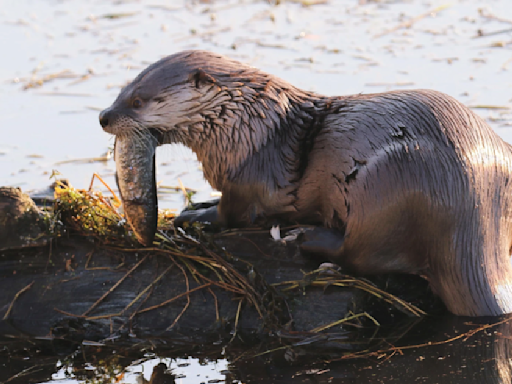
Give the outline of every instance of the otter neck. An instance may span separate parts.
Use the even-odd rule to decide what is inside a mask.
[[[192,140],[187,144],[197,155],[203,166],[204,176],[213,187],[221,191],[227,183],[233,182],[259,186],[271,192],[290,185],[298,180],[307,164],[307,154],[317,133],[321,128],[326,108],[330,103],[328,98],[306,92],[290,86],[284,88],[269,81],[258,89],[253,86],[234,88],[224,87],[221,91],[229,96],[229,101],[225,101],[217,107],[218,113],[211,113],[211,108],[203,115],[205,122],[202,123],[204,131],[201,140]]]

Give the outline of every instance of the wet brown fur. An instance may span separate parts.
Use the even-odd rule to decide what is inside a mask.
[[[332,260],[363,274],[394,272],[420,274],[428,277],[434,290],[454,314],[474,316],[495,315],[512,312],[512,271],[509,259],[512,242],[512,205],[510,189],[512,162],[512,148],[500,139],[485,122],[470,110],[449,96],[430,90],[393,91],[380,94],[328,97],[301,90],[274,76],[228,58],[205,51],[186,51],[168,57],[150,66],[122,91],[113,105],[101,114],[110,118],[105,130],[118,135],[137,130],[156,135],[160,144],[180,142],[191,148],[203,165],[205,179],[223,194],[218,210],[219,218],[227,225],[240,225],[259,215],[281,218],[336,229],[343,245],[331,253]],[[136,110],[130,106],[136,96],[144,105]]]

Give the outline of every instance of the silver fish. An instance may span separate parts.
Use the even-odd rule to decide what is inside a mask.
[[[145,246],[150,246],[153,242],[157,224],[158,213],[155,176],[155,151],[158,141],[152,137],[142,141],[132,136],[116,136],[114,155],[116,165],[116,180],[120,193],[126,220],[130,225],[138,241]]]

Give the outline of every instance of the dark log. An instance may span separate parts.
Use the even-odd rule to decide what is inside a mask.
[[[32,199],[18,188],[4,187],[0,187],[0,250],[20,248],[31,246],[41,246],[47,244],[49,238],[46,232],[48,224],[45,221],[45,216],[34,203]]]
[[[164,270],[173,264],[169,258],[156,252],[123,252],[97,247],[86,239],[72,237],[55,241],[52,246],[12,251],[3,251],[0,255],[0,317],[5,315],[17,293],[31,284],[30,288],[16,299],[6,321],[0,323],[0,334],[17,332],[32,336],[43,336],[67,327],[70,320],[83,324],[83,338],[97,340],[107,337],[122,328],[127,332],[156,335],[162,333],[171,325],[187,303],[186,296],[160,308],[137,315],[129,322],[131,316],[144,297],[122,315],[101,319],[94,319],[98,316],[120,313],[145,288],[149,286]],[[190,294],[190,305],[172,330],[172,335],[191,341],[205,342],[218,340],[219,333],[228,336],[233,330],[239,301],[234,294],[215,287],[210,287],[216,296],[219,309],[219,321],[217,321],[214,297],[208,290],[203,289]],[[350,289],[332,289],[324,293],[320,290],[310,289],[306,295],[297,294],[293,301],[293,314],[295,329],[305,331],[343,318],[347,314],[356,293]],[[295,248],[275,245],[273,250],[259,242],[260,249],[269,254],[253,259],[246,257],[246,245],[257,241],[261,234],[246,237],[239,236],[221,240],[221,244],[238,243],[242,251],[235,254],[249,260],[268,282],[302,279],[301,270],[311,270],[316,264],[294,256]],[[186,282],[181,270],[175,265],[153,289],[143,308],[149,308],[186,292]],[[245,303],[239,321],[239,328],[247,332],[262,331],[263,324],[257,312]],[[100,305],[84,317],[80,317],[136,264],[146,258]],[[199,286],[190,276],[190,290]],[[77,316],[66,316],[65,312]]]
[[[11,249],[0,252],[0,319],[0,333],[21,337],[64,336],[77,340],[99,340],[118,335],[137,337],[163,335],[182,341],[204,343],[231,339],[236,330],[238,338],[245,339],[270,332],[306,332],[346,317],[351,311],[375,313],[379,309],[382,320],[400,314],[386,303],[373,300],[366,306],[367,295],[358,289],[329,287],[324,290],[310,287],[284,294],[271,288],[269,284],[303,278],[303,272],[316,269],[320,261],[302,257],[295,242],[284,244],[273,241],[266,230],[216,235],[211,245],[219,250],[225,249],[233,256],[229,261],[247,281],[258,280],[259,293],[272,308],[259,313],[242,295],[227,291],[215,285],[204,287],[204,282],[196,282],[193,276],[188,276],[190,294],[187,294],[186,278],[178,263],[172,260],[167,252],[156,250],[118,250],[107,247],[90,238],[74,235],[45,240],[49,245],[28,248],[24,242],[22,249]],[[4,248],[18,247],[18,243],[11,243],[9,238],[20,239],[15,234],[23,222],[26,228],[41,228],[42,214],[20,190],[4,190],[4,195],[18,202],[12,204],[20,214],[17,218],[12,208],[4,209],[0,220],[10,237],[3,234]],[[398,290],[403,290],[404,284],[411,285],[404,292],[417,294],[426,304],[431,298],[425,283],[420,278],[400,277],[386,282],[394,281]],[[201,272],[215,281],[215,274],[199,264],[194,268],[205,269]],[[147,288],[169,267],[168,272],[142,296],[137,297]],[[337,326],[331,331],[344,334],[347,329]],[[177,297],[174,301],[164,305],[158,305]]]

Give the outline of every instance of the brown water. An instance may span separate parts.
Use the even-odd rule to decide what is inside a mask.
[[[110,105],[121,88],[146,66],[164,56],[185,49],[208,49],[230,56],[282,77],[299,87],[330,95],[379,92],[392,89],[431,88],[448,93],[469,106],[478,107],[478,111],[506,141],[512,142],[512,31],[512,8],[508,0],[460,0],[434,14],[429,12],[443,7],[447,2],[430,0],[386,1],[331,0],[323,4],[304,7],[297,1],[252,1],[184,1],[141,0],[137,1],[51,0],[2,0],[0,12],[0,185],[21,186],[25,191],[47,187],[52,170],[57,170],[76,187],[87,188],[93,172],[99,173],[110,185],[115,186],[113,160],[95,161],[90,159],[101,157],[113,144],[112,138],[102,131],[98,123],[98,111]],[[211,194],[193,154],[186,148],[177,145],[160,148],[157,155],[158,170],[157,179],[161,186],[176,186],[179,178],[186,186],[200,190],[195,201],[207,200]],[[225,378],[220,373],[227,362],[203,366],[191,358],[191,366],[181,368],[186,376],[177,383],[196,383]],[[159,206],[180,209],[184,204],[180,194],[164,194],[162,189]],[[132,383],[143,365],[134,364],[133,375],[127,374],[123,382]],[[62,372],[55,375],[53,383],[77,383],[74,379],[62,380]],[[442,382],[463,382],[456,376]],[[403,23],[411,19],[416,21],[407,29]],[[197,373],[198,367],[206,367],[209,373]],[[403,366],[397,366],[398,373],[403,371]]]

